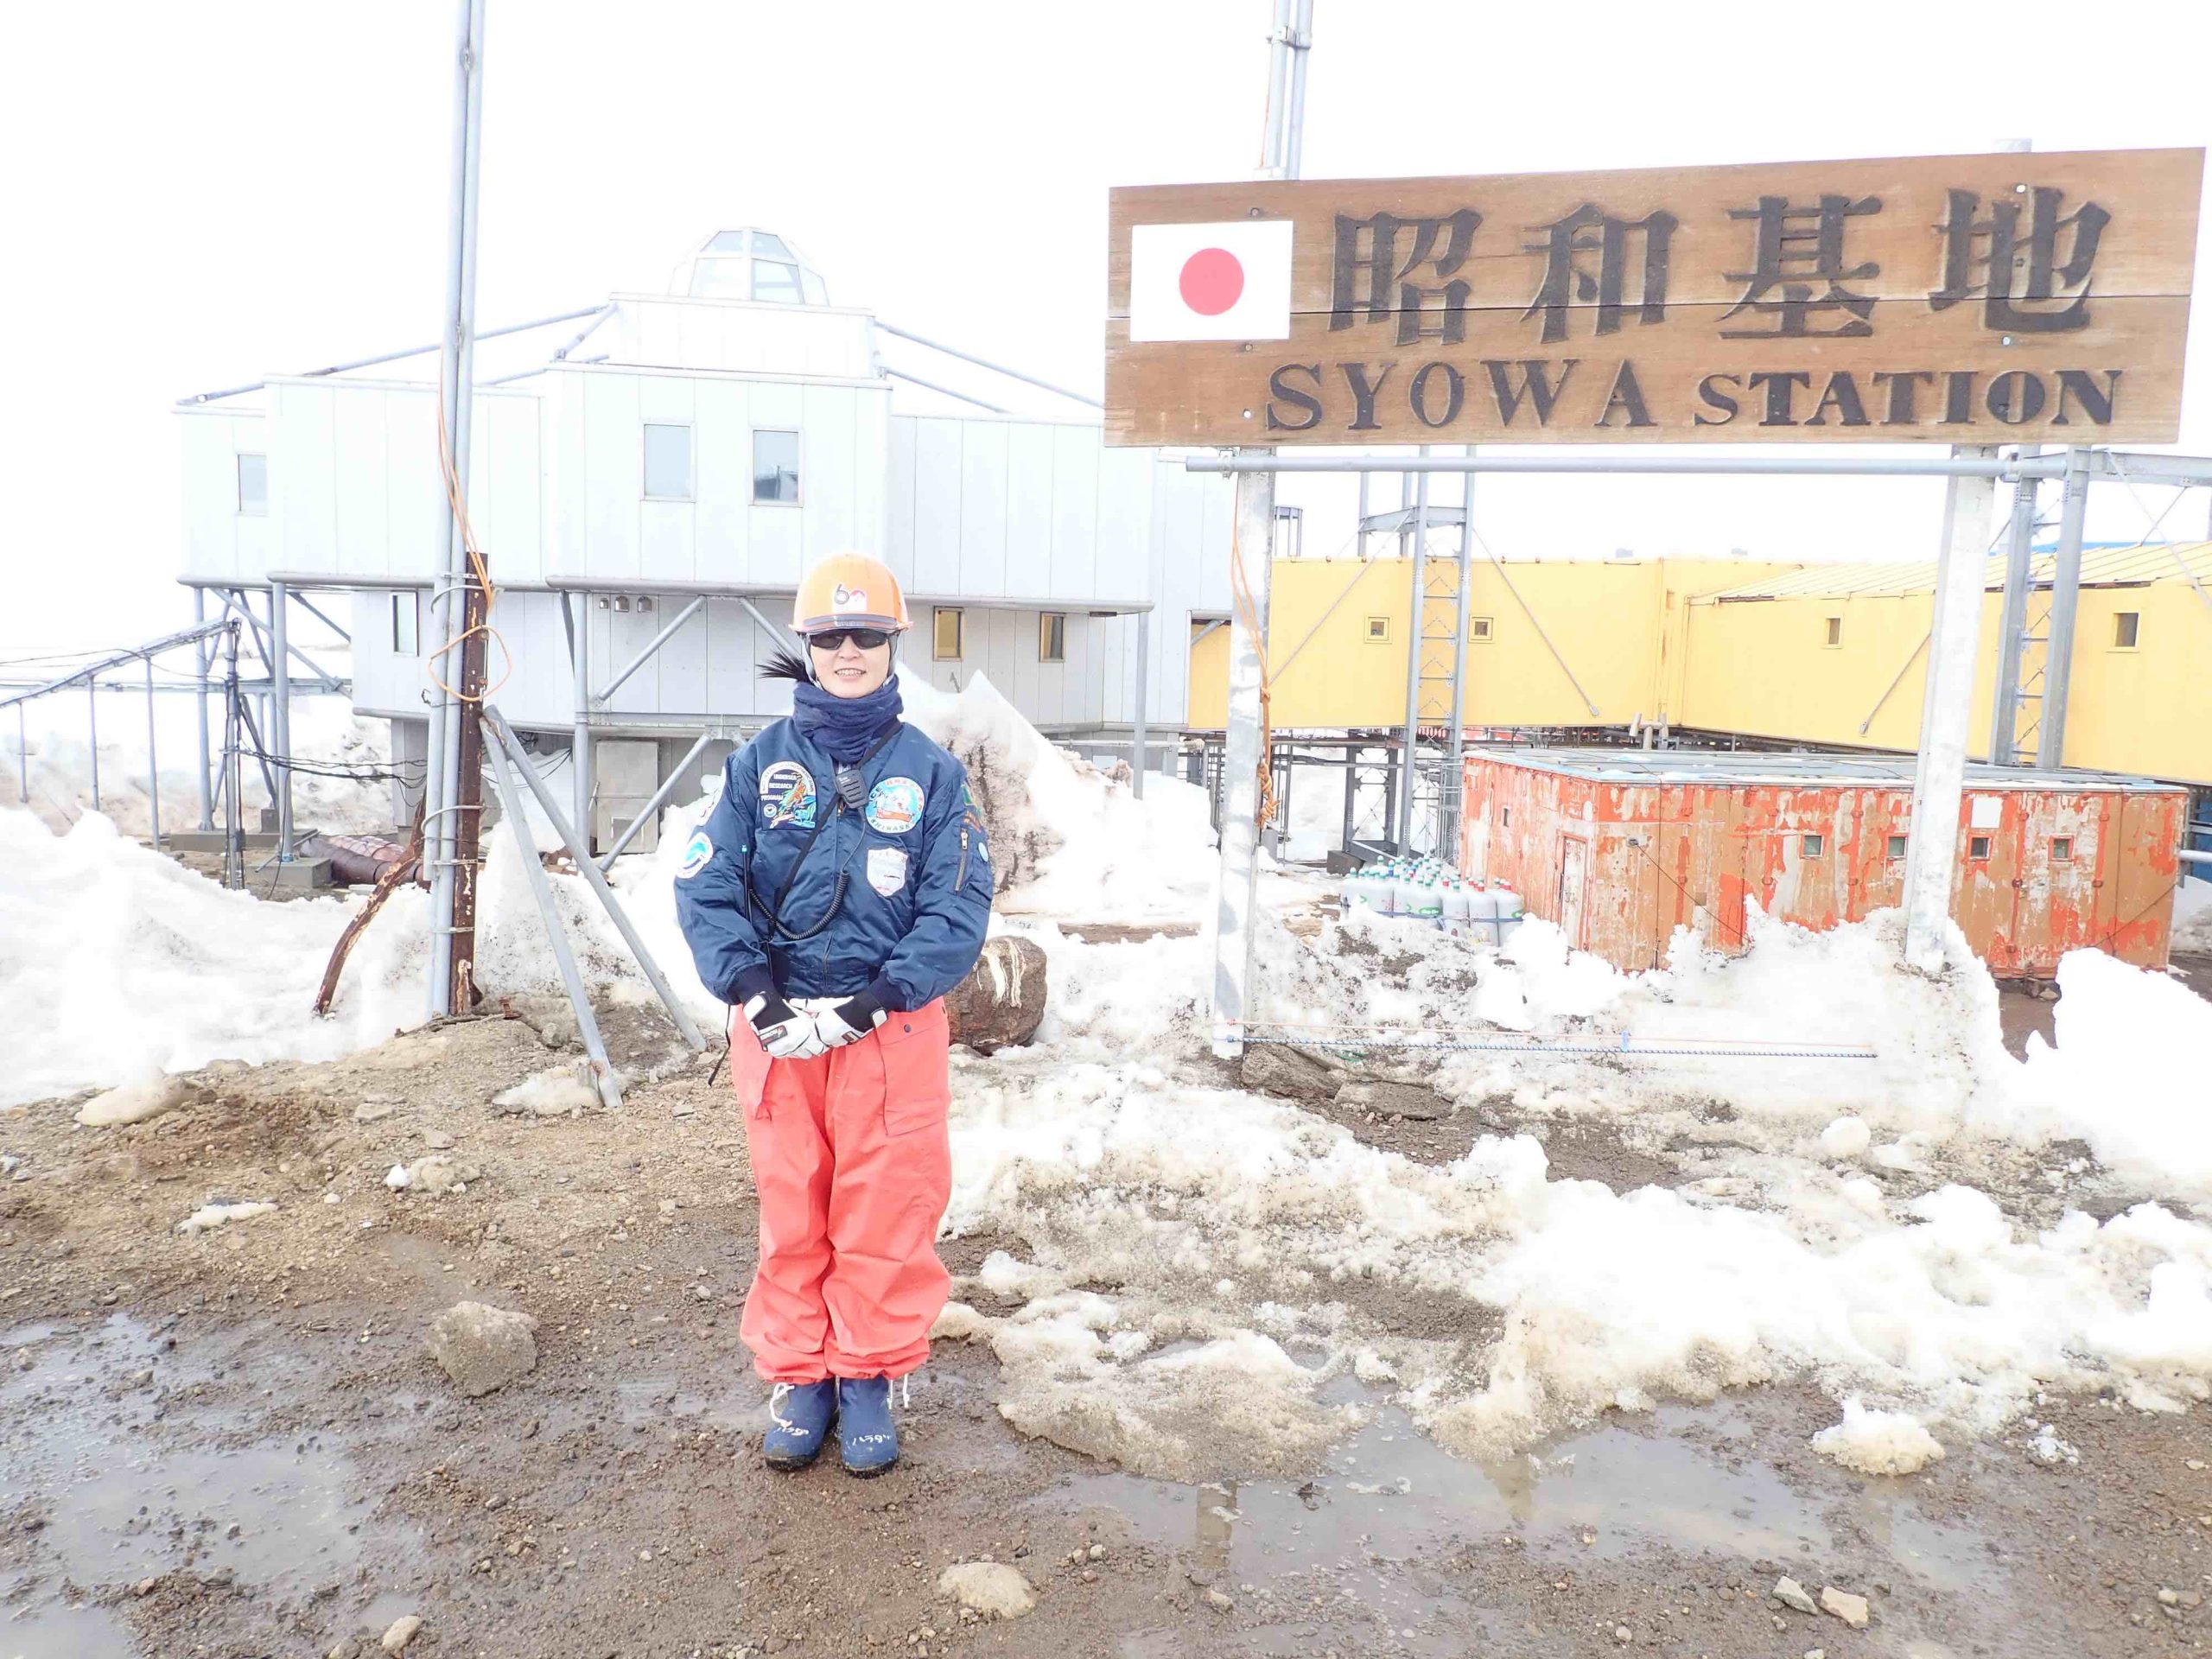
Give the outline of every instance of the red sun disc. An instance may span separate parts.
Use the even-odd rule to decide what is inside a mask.
[[[1244,272],[1236,256],[1220,247],[1208,247],[1194,252],[1183,264],[1178,284],[1183,302],[1194,312],[1205,316],[1220,315],[1235,305],[1244,289]]]

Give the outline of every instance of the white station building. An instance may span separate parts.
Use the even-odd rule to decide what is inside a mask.
[[[906,410],[906,400],[950,406],[883,362],[883,327],[869,312],[832,305],[822,276],[787,240],[755,228],[718,232],[679,265],[668,295],[620,294],[566,330],[556,359],[487,382],[480,361],[472,415],[468,516],[495,585],[493,701],[552,766],[584,756],[569,785],[603,850],[677,772],[694,777],[789,705],[788,686],[759,678],[758,664],[789,636],[790,601],[802,571],[822,556],[849,549],[883,557],[906,583],[916,626],[902,646],[902,673],[957,690],[981,671],[1039,729],[1096,750],[1145,738],[1154,769],[1186,723],[1190,636],[1228,614],[1231,480],[1185,472],[1178,453],[1105,448],[1098,422]],[[352,696],[358,713],[391,720],[395,758],[426,751],[430,590],[444,563],[435,383],[325,371],[183,404],[186,583],[262,615],[298,601],[340,618],[332,595],[351,595]]]

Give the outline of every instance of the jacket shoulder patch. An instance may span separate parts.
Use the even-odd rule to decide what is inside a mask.
[[[688,880],[696,876],[710,862],[714,855],[714,846],[705,830],[702,828],[695,831],[686,844],[677,872],[677,879]]]

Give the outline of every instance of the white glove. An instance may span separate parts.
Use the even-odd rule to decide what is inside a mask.
[[[804,1059],[817,1057],[826,1052],[826,1046],[817,1033],[813,1018],[795,1009],[779,995],[758,995],[744,1004],[743,1011],[766,1052],[774,1059]]]
[[[888,1014],[876,997],[865,992],[851,997],[831,1001],[821,1007],[814,1016],[815,1028],[823,1050],[834,1049],[861,1039],[883,1024]]]

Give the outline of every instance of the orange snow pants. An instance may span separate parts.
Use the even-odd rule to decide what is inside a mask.
[[[732,1018],[730,1067],[746,1128],[759,1201],[759,1261],[740,1330],[760,1376],[770,1382],[803,1383],[833,1377],[902,1376],[926,1361],[929,1331],[947,1300],[950,1280],[934,1250],[934,1237],[950,1198],[948,1022],[941,1000],[913,1012],[895,1012],[872,1034],[811,1060],[771,1059],[741,1014]]]

